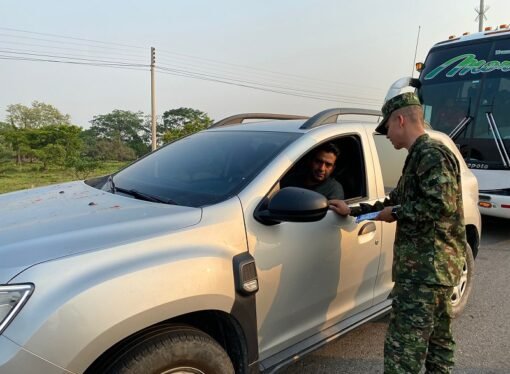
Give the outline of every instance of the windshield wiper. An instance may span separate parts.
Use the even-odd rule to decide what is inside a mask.
[[[114,195],[116,191],[116,187],[115,184],[113,180],[113,175],[109,175],[107,181],[110,185],[110,193],[111,191]]]
[[[449,136],[452,140],[456,140],[456,139],[460,134],[467,126],[471,121],[473,118],[470,116],[465,116],[454,129],[450,132]]]
[[[110,190],[114,195],[117,191],[131,196],[132,196],[138,199],[148,201],[162,203],[172,205],[178,205],[174,200],[168,199],[153,195],[141,192],[135,189],[126,189],[121,187],[117,187],[114,182],[112,174],[110,175],[107,180],[110,185]]]
[[[504,166],[507,168],[510,168],[510,158],[506,149],[503,139],[502,139],[497,125],[492,112],[486,112],[486,115],[489,125],[491,131],[499,153]]]
[[[454,129],[450,132],[449,136],[452,140],[456,140],[456,139],[460,134],[468,125],[473,119],[473,118],[470,114],[471,101],[471,97],[469,97],[469,101],[467,111],[465,116]]]
[[[178,205],[175,201],[157,196],[141,192],[135,189],[127,189],[120,187],[116,187],[113,183],[113,179],[112,181],[113,191],[114,193],[118,191],[119,192],[135,197],[137,199],[148,201],[161,203],[173,205]]]

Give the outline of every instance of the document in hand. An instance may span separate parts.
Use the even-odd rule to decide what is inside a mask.
[[[356,217],[356,223],[359,223],[366,220],[371,220],[375,219],[380,212],[381,211],[375,211],[377,212],[373,212],[360,215]]]
[[[360,215],[356,217],[356,223],[359,223],[366,220],[374,220],[378,215],[381,211],[375,211],[377,212],[372,212]],[[400,205],[394,205],[392,209],[392,213],[396,213],[400,207]]]

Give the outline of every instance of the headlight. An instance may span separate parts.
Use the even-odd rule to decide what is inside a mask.
[[[4,286],[0,285],[0,334],[2,333],[18,312],[22,307],[31,294],[35,286],[28,284],[21,284],[19,285],[6,285]]]

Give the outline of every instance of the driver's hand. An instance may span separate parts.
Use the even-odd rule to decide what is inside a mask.
[[[351,210],[349,206],[342,200],[338,200],[337,199],[333,200],[329,200],[328,202],[329,204],[329,208],[339,215],[346,216],[350,214]]]

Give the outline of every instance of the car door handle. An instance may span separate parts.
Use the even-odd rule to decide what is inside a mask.
[[[358,233],[358,236],[364,235],[369,233],[372,232],[376,231],[376,226],[374,222],[366,222],[361,228]]]

